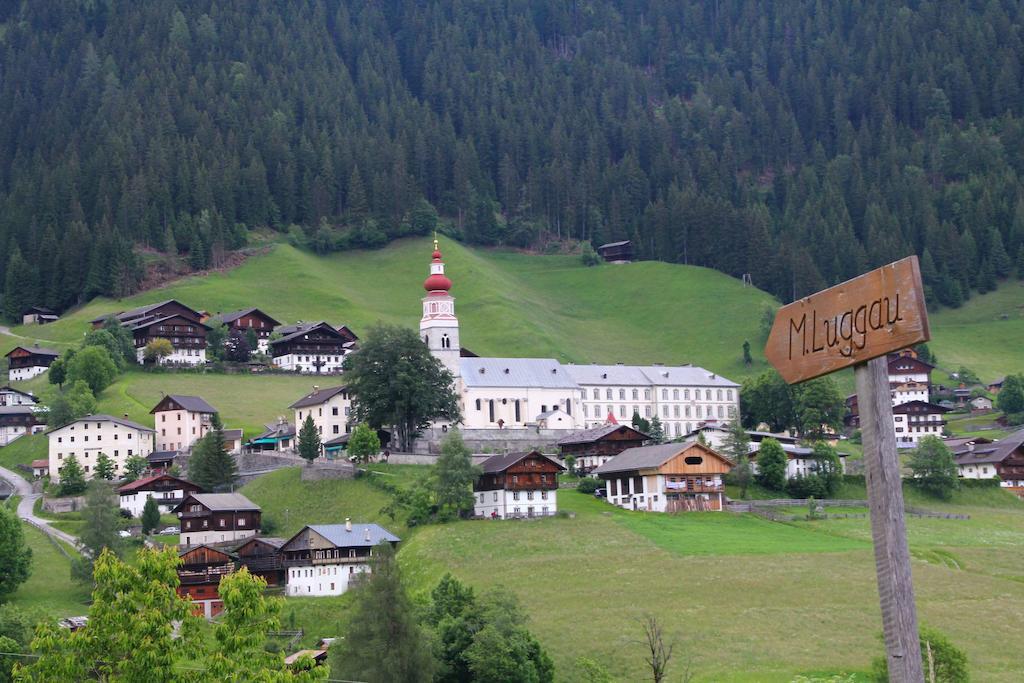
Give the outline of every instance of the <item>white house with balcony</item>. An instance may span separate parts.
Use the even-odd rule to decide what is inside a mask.
[[[356,582],[372,571],[372,560],[375,548],[382,543],[388,543],[395,547],[400,542],[399,538],[386,529],[376,524],[353,524],[349,519],[343,524],[319,525],[308,525],[281,546],[280,553],[285,570],[286,595],[316,597],[338,595],[344,593]]]

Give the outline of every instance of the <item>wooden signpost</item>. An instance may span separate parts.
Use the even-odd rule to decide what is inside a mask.
[[[788,383],[797,383],[854,365],[863,442],[876,569],[890,682],[922,683],[923,675],[909,551],[907,543],[900,468],[897,454],[886,355],[931,339],[917,256],[911,256],[790,304],[778,310],[764,354]]]

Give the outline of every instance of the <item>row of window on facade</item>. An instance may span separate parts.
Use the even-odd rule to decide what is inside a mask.
[[[333,416],[339,416],[339,407],[333,405],[331,415]],[[349,417],[350,413],[350,407],[345,405],[344,410],[344,415]],[[298,418],[301,422],[304,418],[302,411],[298,411]],[[323,417],[323,409],[318,407],[318,417]],[[344,397],[347,398],[347,395]],[[311,411],[309,414],[311,415]]]
[[[97,434],[95,441],[102,441],[102,434]],[[113,440],[119,440],[119,434],[114,432],[113,436]],[[89,435],[83,435],[83,441],[88,443],[89,439]],[[74,443],[75,441],[75,436],[69,436],[69,442]],[[126,439],[131,439],[133,435],[130,431],[126,435]],[[62,438],[64,437],[60,436],[56,439],[58,443],[63,443]]]
[[[113,453],[113,457],[115,458],[119,457],[119,451],[114,449]],[[133,449],[127,449],[127,456],[133,456]],[[86,460],[92,455],[88,452],[85,452],[83,456]],[[63,460],[63,453],[58,451],[58,460]],[[67,455],[70,457],[75,455],[72,451]],[[115,469],[117,469],[117,465],[115,462]],[[97,453],[98,456],[103,453]],[[88,469],[86,466],[86,472]]]
[[[665,418],[673,417],[678,418],[684,417],[689,418],[714,418],[717,411],[717,418],[735,417],[735,405],[723,406],[684,406],[676,405],[671,407],[667,405],[662,405],[661,416]],[[583,416],[587,417],[589,412],[596,418],[603,417],[610,413],[615,414],[615,405],[608,405],[606,411],[602,405],[592,405],[588,411],[588,406],[583,405]],[[624,418],[631,417],[635,413],[639,413],[634,409],[632,413],[629,406],[619,404],[617,412],[618,417]],[[651,406],[644,406],[644,417],[650,419],[653,415],[653,410]]]
[[[733,389],[715,389],[713,394],[713,389],[704,389],[704,400],[733,401]],[[691,389],[671,389],[672,400],[691,400]],[[611,388],[605,388],[605,400],[613,400],[615,390]],[[619,400],[627,400],[627,390],[620,387],[617,391]],[[593,400],[601,400],[601,393],[599,388],[593,388],[592,393]],[[632,400],[639,400],[640,390],[633,387],[631,391]],[[644,400],[651,400],[652,394],[652,389],[643,389]],[[693,400],[701,400],[701,389],[693,389]],[[663,388],[661,394],[661,400],[669,400],[669,389]],[[717,398],[712,399],[713,395]]]
[[[534,491],[528,491],[524,492],[516,491],[512,491],[512,499],[519,502],[521,493],[525,493],[526,495],[525,499],[529,501],[534,500]],[[539,492],[541,500],[548,500],[548,491],[543,490]],[[480,504],[486,504],[486,492],[482,492],[480,495]],[[498,502],[499,497],[497,492],[492,492],[492,502]]]
[[[246,518],[242,517],[238,517],[235,522],[236,527],[246,527]],[[227,527],[226,521],[223,517],[218,520],[218,527],[223,529]],[[192,520],[186,520],[183,527],[187,530],[191,530],[193,527]],[[209,519],[202,519],[202,528],[205,529],[209,528]]]
[[[306,355],[304,356],[296,356],[296,362],[323,362],[327,363],[332,362],[336,363],[341,362],[342,358],[341,356],[332,355],[324,356],[322,361],[321,356],[317,355],[312,356]]]
[[[314,576],[324,576],[337,575],[338,571],[338,567],[320,567],[311,569],[303,568],[298,569],[294,568],[289,570],[289,577],[294,579],[297,578],[310,578]],[[348,574],[355,574],[355,568],[353,565],[348,568]],[[331,584],[331,589],[334,590],[334,584]]]

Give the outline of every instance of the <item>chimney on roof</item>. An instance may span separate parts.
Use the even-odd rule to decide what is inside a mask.
[[[710,379],[712,379],[713,380],[717,378],[716,374],[712,373],[711,375],[710,373]]]
[[[972,441],[970,444],[969,442],[967,446],[968,448],[968,452],[973,453],[975,449],[975,445]]]
[[[313,385],[313,390],[312,394],[315,395],[319,392],[319,386],[317,385]]]
[[[351,533],[352,529],[352,525],[351,520],[350,518],[346,518],[345,523],[346,531]]]
[[[504,370],[504,374],[510,374],[510,370],[509,368],[505,368]]]
[[[368,542],[371,540],[370,529],[368,525],[366,528],[365,526],[365,541]]]

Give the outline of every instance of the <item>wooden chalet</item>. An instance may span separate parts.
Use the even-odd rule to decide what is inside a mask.
[[[195,546],[184,546],[179,553],[181,563],[177,570],[179,580],[178,595],[192,599],[194,614],[210,619],[214,618],[223,612],[223,602],[219,594],[219,583],[223,577],[234,572],[236,567],[234,559],[227,551],[203,544]]]
[[[631,240],[624,240],[600,245],[597,249],[597,253],[607,262],[630,262],[633,258],[633,250]]]
[[[150,342],[159,339],[167,339],[175,351],[187,355],[202,357],[205,361],[206,338],[210,328],[204,324],[182,315],[172,315],[164,317],[143,318],[132,322],[130,326],[134,341],[135,348],[140,351]]]
[[[587,473],[603,464],[627,449],[642,446],[649,436],[629,426],[616,424],[606,424],[601,426],[576,432],[560,439],[557,443],[563,461],[570,456],[575,458],[577,471]]]
[[[938,405],[923,401],[916,400],[906,402],[893,407],[894,428],[896,433],[897,445],[902,446],[914,445],[926,436],[935,436],[941,438],[946,421],[943,416],[950,410]]]
[[[640,447],[626,450],[594,471],[606,483],[606,499],[613,504],[627,509],[663,512],[672,512],[702,510],[722,511],[724,501],[723,476],[731,470],[733,463],[725,456],[695,441]]]
[[[281,323],[256,307],[216,315],[213,319],[221,321],[230,331],[239,331],[246,334],[250,329],[255,333],[262,351],[265,351],[270,335]]]
[[[1020,429],[1003,439],[994,442],[979,437],[949,440],[945,442],[953,451],[959,474],[964,478],[986,479],[998,477],[1002,488],[1009,490],[1019,497],[1024,498],[1024,429]]]
[[[8,360],[8,373],[10,381],[23,381],[43,373],[60,355],[58,351],[35,344],[31,346],[17,346],[4,355]]]
[[[161,513],[169,513],[181,503],[187,495],[203,492],[202,487],[186,480],[162,472],[141,478],[122,486],[118,490],[121,508],[129,510],[136,517],[141,515],[147,498],[152,498],[156,500]]]
[[[91,323],[94,329],[102,328],[108,318],[113,317],[123,325],[132,326],[139,321],[149,319],[165,318],[179,316],[200,324],[203,318],[201,313],[173,299],[147,305],[110,315],[105,315],[92,319]]]
[[[0,447],[5,446],[22,436],[41,431],[44,423],[31,406],[27,405],[14,405],[12,406],[0,406]]]
[[[558,474],[566,469],[562,464],[538,451],[531,451],[491,456],[481,464],[482,473],[474,483],[474,495],[476,499],[474,511],[476,517],[499,519],[554,515],[557,511]]]
[[[281,553],[282,546],[286,543],[286,539],[272,537],[254,536],[237,547],[234,552],[240,564],[246,567],[251,574],[264,578],[269,586],[275,586],[284,585],[285,579],[283,557]]]
[[[258,534],[261,523],[261,508],[239,493],[190,493],[171,511],[181,519],[180,536],[182,545],[194,545],[241,540]]]
[[[279,339],[269,342],[269,346],[275,364],[283,369],[316,374],[335,372],[340,372],[343,357],[355,347],[354,335],[346,334],[326,322],[321,321],[312,323],[302,323],[280,327],[276,331],[282,335]]]
[[[373,548],[382,543],[389,543],[393,548],[400,542],[399,538],[377,524],[353,524],[349,519],[344,524],[318,525],[307,525],[284,544],[280,550],[286,578],[288,595],[324,596],[341,594],[372,571]]]
[[[33,406],[38,404],[39,399],[31,393],[22,391],[14,388],[9,386],[0,386],[0,407],[25,405],[26,406]]]
[[[34,306],[23,312],[22,319],[22,324],[26,325],[31,324],[37,324],[39,325],[48,324],[59,320],[59,316],[52,310],[44,307]]]

